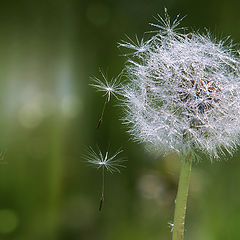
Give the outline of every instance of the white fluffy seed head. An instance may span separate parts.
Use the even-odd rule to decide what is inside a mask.
[[[186,33],[177,32],[178,20],[171,23],[170,19],[166,14],[165,19],[159,18],[163,25],[155,24],[158,30],[148,41],[137,40],[136,44],[124,42],[119,44],[133,52],[127,54],[128,60],[125,67],[124,74],[128,80],[122,87],[123,102],[126,112],[123,122],[129,126],[129,131],[135,140],[149,144],[166,153],[171,150],[185,154],[196,149],[209,153],[211,157],[218,157],[220,153],[232,153],[239,143],[240,123],[240,66],[239,57],[224,40],[219,42],[210,38],[210,33],[204,35],[197,33]]]

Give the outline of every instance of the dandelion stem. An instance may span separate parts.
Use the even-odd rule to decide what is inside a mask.
[[[99,119],[97,126],[97,129],[99,129],[101,125],[103,120],[103,115],[106,107],[107,101],[108,103],[110,99],[109,98],[109,94],[107,94],[103,107],[100,118]]]
[[[181,167],[179,180],[178,189],[176,200],[175,210],[174,217],[174,226],[172,240],[183,240],[184,234],[184,226],[186,211],[188,192],[190,180],[191,167],[192,163],[192,155],[190,152],[190,154],[186,156],[186,158],[181,160]]]
[[[102,167],[102,189],[101,198],[100,201],[99,210],[100,212],[103,206],[104,198],[104,183],[105,185],[104,180],[105,176],[104,175],[104,167]]]

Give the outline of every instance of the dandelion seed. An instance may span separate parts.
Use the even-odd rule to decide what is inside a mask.
[[[125,54],[124,55],[124,56],[135,55],[141,56],[141,53],[143,53],[147,50],[148,46],[148,42],[145,42],[144,39],[139,40],[137,36],[134,38],[136,38],[135,41],[130,38],[127,36],[128,41],[123,41],[118,44],[119,47],[124,47],[134,51],[133,53]]]
[[[186,28],[180,27],[182,28],[177,27],[179,26],[181,22],[185,17],[180,18],[180,15],[176,15],[178,16],[172,21],[168,13],[166,7],[165,10],[165,16],[163,17],[159,15],[156,16],[158,17],[154,19],[158,22],[158,24],[150,23],[150,25],[151,25],[158,28],[160,32],[160,36],[162,37],[165,35],[170,36],[168,35],[175,36],[179,35],[178,31],[182,30],[186,30]],[[158,31],[151,31],[153,32],[157,32],[158,34]]]
[[[174,228],[174,224],[170,222],[168,222],[169,228],[170,228],[170,232],[173,232]]]
[[[99,207],[99,212],[102,209],[104,200],[104,195],[105,175],[105,169],[111,173],[117,172],[120,173],[120,172],[119,168],[124,167],[125,167],[122,163],[126,161],[127,160],[118,157],[122,150],[118,150],[115,154],[111,155],[110,155],[109,151],[105,152],[105,154],[100,151],[100,149],[97,150],[99,151],[94,151],[92,147],[89,147],[88,149],[88,153],[85,155],[84,156],[88,163],[92,165],[98,169],[102,169],[102,189],[100,202]]]
[[[118,81],[118,77],[116,78],[114,78],[109,81],[107,79],[105,75],[101,72],[103,79],[104,80],[101,80],[97,78],[96,77],[92,78],[93,82],[94,83],[88,84],[93,87],[98,91],[104,92],[104,95],[102,96],[107,96],[107,100],[109,103],[111,95],[115,96],[117,99],[117,97],[116,93],[120,90],[120,86]]]
[[[104,155],[98,148],[98,151],[94,151],[92,147],[89,147],[88,152],[88,154],[83,157],[87,160],[88,164],[89,163],[97,168],[97,169],[102,168],[106,168],[106,170],[112,173],[116,172],[120,173],[119,167],[125,167],[125,166],[121,164],[127,160],[120,158],[118,158],[118,155],[124,150],[118,150],[115,154],[111,155],[110,155],[109,151],[106,151]]]
[[[121,76],[119,76],[110,80],[112,81],[108,81],[106,77],[103,73],[104,72],[100,71],[102,75],[103,79],[104,80],[101,80],[97,78],[96,77],[92,78],[93,83],[89,84],[89,85],[93,87],[98,91],[104,92],[103,96],[106,96],[105,101],[103,105],[102,111],[97,125],[97,128],[100,128],[101,124],[102,124],[104,112],[106,107],[106,104],[110,101],[111,95],[112,95],[117,98],[118,98],[117,95],[118,91],[120,91],[120,85],[118,79]]]

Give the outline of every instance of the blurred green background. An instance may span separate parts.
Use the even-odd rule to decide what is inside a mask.
[[[179,162],[173,154],[164,158],[147,153],[142,146],[131,141],[120,120],[122,113],[117,101],[112,101],[108,104],[101,129],[96,130],[96,126],[104,99],[89,86],[89,76],[100,76],[99,67],[110,77],[116,76],[123,67],[125,60],[117,46],[117,42],[128,37],[142,36],[145,32],[153,29],[147,24],[154,21],[154,16],[164,13],[164,7],[168,8],[169,14],[174,17],[179,13],[187,16],[181,25],[202,30],[207,27],[216,35],[222,37],[231,35],[235,42],[240,42],[240,19],[239,14],[240,2],[232,0],[225,1],[209,0],[197,1],[183,0],[121,1],[99,0],[35,0],[18,0],[6,1],[0,0],[0,107],[1,111],[0,126],[0,149],[2,153],[0,157],[0,240],[66,240],[137,240],[172,239],[168,223],[172,222],[177,185]],[[206,159],[194,165],[192,175],[186,222],[186,240],[240,240],[239,228],[240,224],[240,170],[239,151],[231,159],[219,161],[212,164]],[[109,147],[114,151],[120,147],[125,151],[121,155],[128,159],[127,168],[122,170],[121,174],[107,174],[105,200],[103,211],[99,214],[98,209],[101,187],[101,172],[87,166],[82,157],[85,147],[98,145],[104,150]]]

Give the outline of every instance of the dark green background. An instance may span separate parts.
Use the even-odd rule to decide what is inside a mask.
[[[110,77],[116,76],[123,68],[125,60],[117,46],[117,42],[126,39],[125,35],[142,37],[144,32],[154,29],[147,23],[155,21],[153,17],[164,13],[164,7],[168,8],[169,14],[174,17],[179,13],[183,16],[187,15],[182,25],[202,32],[206,26],[218,37],[232,36],[235,43],[240,42],[240,19],[239,14],[240,2],[232,0],[220,1],[214,0],[194,1],[186,0],[152,1],[140,0],[104,1],[62,0],[30,0],[6,1],[0,0],[0,147],[2,154],[0,161],[0,240],[124,240],[139,240],[172,239],[168,222],[172,222],[177,184],[179,162],[173,154],[164,158],[147,153],[141,145],[132,142],[120,120],[122,113],[117,101],[113,100],[108,104],[101,129],[95,129],[104,99],[89,86],[89,76],[99,76],[99,66]],[[186,222],[186,240],[240,240],[239,228],[240,224],[240,169],[239,152],[231,158],[212,163],[205,159],[193,166]],[[122,170],[121,174],[106,174],[106,193],[103,211],[99,214],[98,209],[101,186],[101,172],[87,166],[82,157],[85,147],[97,145],[105,151],[109,146],[114,151],[120,147],[125,151],[121,155],[128,159],[127,168]]]

